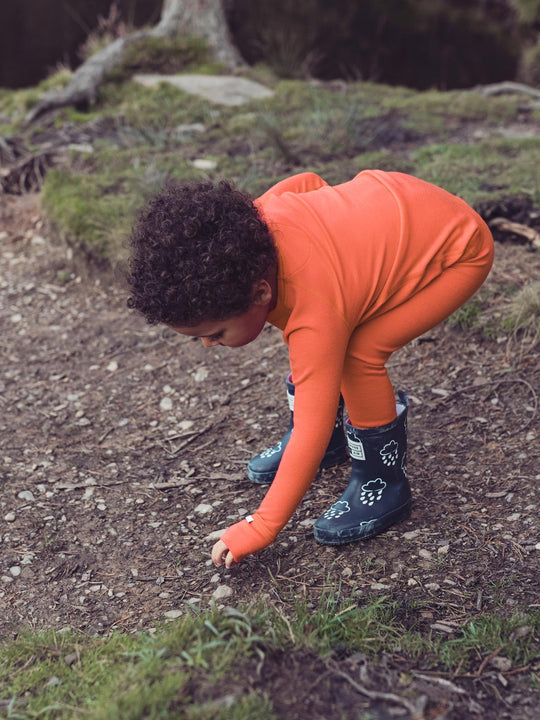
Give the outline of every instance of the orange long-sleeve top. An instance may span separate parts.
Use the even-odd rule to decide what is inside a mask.
[[[330,438],[336,417],[343,365],[350,337],[359,324],[402,303],[452,265],[472,252],[479,217],[464,201],[437,187],[406,174],[368,170],[345,183],[331,187],[315,173],[303,173],[280,182],[254,202],[270,228],[278,249],[278,276],[277,305],[267,320],[280,329],[289,348],[292,378],[295,385],[294,428],[275,478],[259,508],[253,515],[228,528],[221,537],[236,561],[270,544],[288,521],[313,481]]]

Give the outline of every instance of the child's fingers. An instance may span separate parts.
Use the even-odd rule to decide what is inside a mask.
[[[225,562],[227,568],[229,568],[233,561],[232,555],[224,542],[219,539],[214,545],[212,549],[211,557],[214,564],[219,567]],[[231,559],[229,560],[229,555]]]
[[[225,564],[227,569],[230,569],[233,563],[234,563],[234,559],[232,554],[229,550],[226,555]]]

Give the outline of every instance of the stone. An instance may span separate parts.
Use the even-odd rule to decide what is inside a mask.
[[[205,537],[205,541],[215,542],[216,541],[220,539],[221,535],[225,532],[223,528],[211,532]]]
[[[222,600],[232,596],[233,592],[232,588],[226,585],[219,585],[213,593],[211,597],[215,600]]]
[[[218,166],[217,161],[207,158],[198,158],[190,162],[190,164],[197,169],[204,170],[215,170]]]
[[[495,656],[489,660],[489,664],[496,669],[501,672],[507,672],[511,670],[513,665],[512,661],[508,658],[500,656]]]
[[[416,529],[418,530],[410,531],[403,533],[403,538],[407,540],[412,540],[418,537],[421,533],[420,529]]]
[[[210,505],[203,503],[201,503],[195,507],[194,510],[197,514],[204,515],[209,513],[213,511],[214,509],[212,505]]]
[[[182,615],[182,610],[177,609],[175,610],[171,610],[164,612],[164,616],[169,619],[172,620],[176,619]]]
[[[169,75],[145,74],[135,74],[132,79],[146,87],[154,88],[163,83],[168,83],[186,92],[197,95],[213,103],[231,106],[240,105],[256,99],[263,99],[272,97],[274,93],[268,88],[257,82],[241,77],[222,75],[185,74]]]
[[[189,134],[198,133],[202,133],[206,131],[206,127],[201,123],[192,123],[188,124],[181,124],[177,126],[176,131],[179,136],[183,136]]]
[[[196,372],[193,377],[194,381],[198,383],[200,382],[204,382],[204,381],[208,376],[209,372],[207,368],[203,366],[196,371]]]
[[[171,411],[173,406],[172,399],[169,397],[164,397],[160,402],[160,409],[163,411]]]

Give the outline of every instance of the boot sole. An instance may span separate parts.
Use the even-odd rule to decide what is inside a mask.
[[[346,447],[344,447],[326,453],[319,467],[319,470],[326,469],[343,464],[349,460],[349,456]],[[277,470],[268,472],[258,472],[251,469],[248,464],[247,473],[249,480],[256,484],[271,484],[277,474]]]
[[[410,517],[412,503],[410,501],[405,504],[381,517],[354,527],[332,530],[320,529],[315,525],[313,528],[314,537],[318,543],[326,545],[340,545],[362,540],[367,540],[387,530],[394,525],[407,519]]]

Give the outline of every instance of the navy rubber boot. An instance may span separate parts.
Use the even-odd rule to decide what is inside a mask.
[[[265,450],[251,459],[247,467],[247,473],[250,480],[255,483],[262,484],[268,484],[272,482],[277,472],[283,453],[292,433],[294,421],[294,398],[295,388],[289,373],[286,381],[288,402],[291,413],[289,426],[284,436],[273,446]],[[341,395],[333,432],[325,454],[320,465],[320,469],[328,468],[348,461],[347,443],[343,427],[343,414],[344,404]]]
[[[353,427],[348,420],[346,427],[347,436],[352,462],[352,472],[349,484],[343,494],[316,522],[313,528],[315,539],[321,544],[338,545],[372,537],[384,531],[393,525],[410,517],[411,495],[406,469],[408,396],[400,391],[397,406],[398,417],[387,425],[378,428],[360,429]]]

